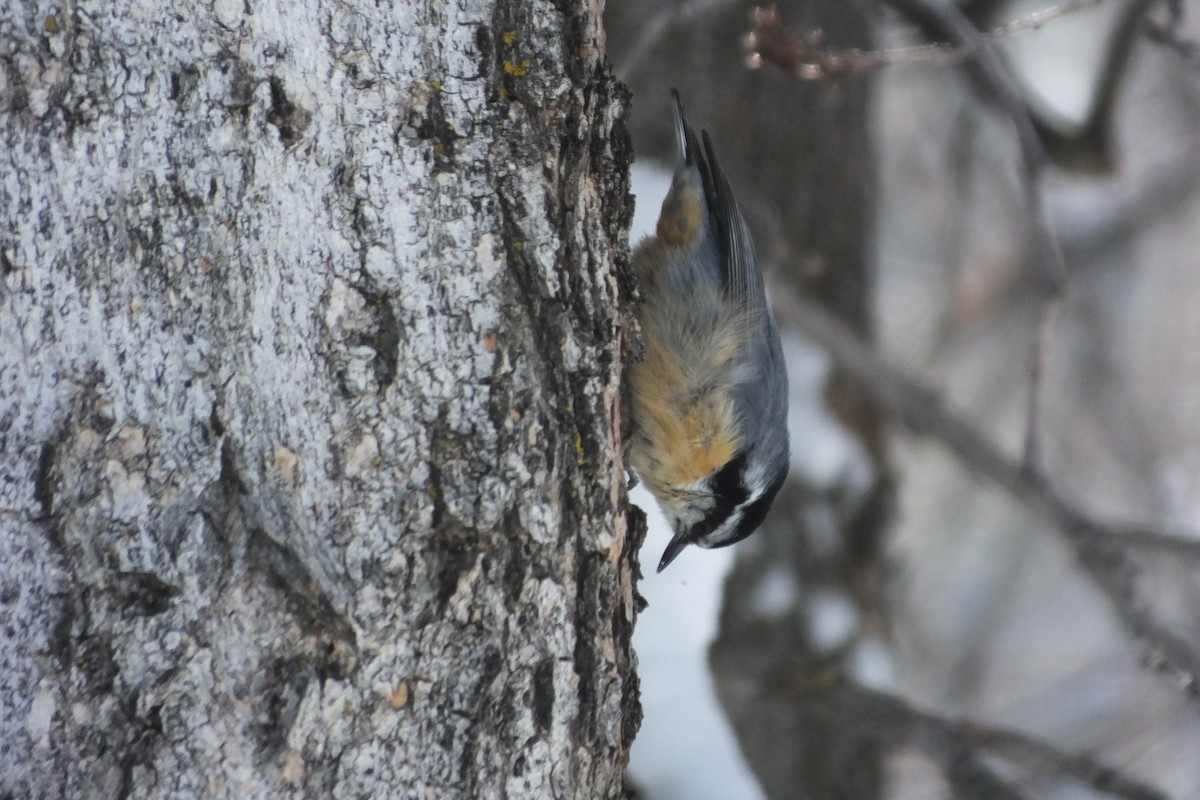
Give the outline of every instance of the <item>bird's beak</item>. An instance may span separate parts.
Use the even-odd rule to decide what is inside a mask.
[[[665,550],[657,568],[657,572],[661,573],[682,551],[690,542],[686,535],[687,530],[677,530]]]

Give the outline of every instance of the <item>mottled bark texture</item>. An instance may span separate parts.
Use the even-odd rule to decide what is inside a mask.
[[[666,106],[668,86],[679,87],[694,123],[708,129],[755,236],[758,253],[774,292],[799,291],[816,299],[866,335],[872,328],[872,243],[874,239],[874,157],[870,134],[870,80],[856,75],[809,83],[771,69],[747,70],[744,38],[755,2],[643,3],[613,0],[605,12],[613,62],[636,99],[631,127],[638,155],[655,154],[669,163],[674,147]],[[882,633],[882,542],[889,500],[881,420],[861,392],[834,372],[826,393],[828,405],[865,453],[863,471],[839,476],[829,485],[809,486],[796,469],[761,531],[738,547],[738,560],[727,585],[719,635],[710,655],[718,692],[749,763],[769,798],[869,800],[883,793],[883,749],[859,731],[836,725],[819,695],[794,693],[781,700],[778,685],[830,686],[848,672],[859,651],[857,641],[840,642],[832,652],[811,631],[818,598],[835,596],[859,612],[863,635],[877,637]],[[867,0],[792,0],[777,3],[791,31],[821,31],[821,41],[832,48],[870,48],[872,3]],[[762,603],[781,585],[793,588],[786,609]],[[793,439],[792,448],[803,451],[806,441]]]
[[[619,404],[628,196],[624,98],[607,71],[598,9],[591,3],[483,0],[383,3],[142,0],[138,2],[22,2],[0,15],[0,792],[13,798],[435,798],[616,797],[639,716],[630,647],[636,526],[625,516]]]

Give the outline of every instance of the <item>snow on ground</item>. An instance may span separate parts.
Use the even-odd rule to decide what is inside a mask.
[[[631,494],[631,500],[648,513],[650,530],[640,559],[649,574],[638,586],[649,605],[639,617],[633,639],[638,661],[644,719],[631,751],[630,775],[647,800],[754,800],[764,797],[743,759],[733,733],[718,704],[706,660],[707,647],[715,635],[723,581],[733,559],[732,549],[704,550],[689,548],[661,575],[651,572],[670,538],[670,530],[652,496],[640,485]]]

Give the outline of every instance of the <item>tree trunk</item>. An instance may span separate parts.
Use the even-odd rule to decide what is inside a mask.
[[[582,797],[616,797],[639,714],[630,647],[638,523],[626,517],[619,404],[628,196],[624,98],[607,71],[597,8],[585,2],[293,3],[143,1],[24,7],[0,26],[0,276],[0,795],[7,797]]]

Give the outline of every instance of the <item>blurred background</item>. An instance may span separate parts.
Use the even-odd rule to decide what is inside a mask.
[[[667,88],[679,87],[694,125],[708,129],[753,232],[783,332],[792,388],[792,477],[761,532],[728,551],[687,550],[671,568],[639,584],[649,603],[635,630],[645,717],[632,754],[631,781],[644,800],[724,798],[1200,798],[1200,210],[1200,7],[1180,1],[1024,2],[917,0],[807,0],[766,11],[736,0],[609,0],[606,11],[610,60],[633,93],[635,240],[652,228],[675,159]],[[653,522],[641,563],[655,564],[669,537],[648,494],[634,494]]]

